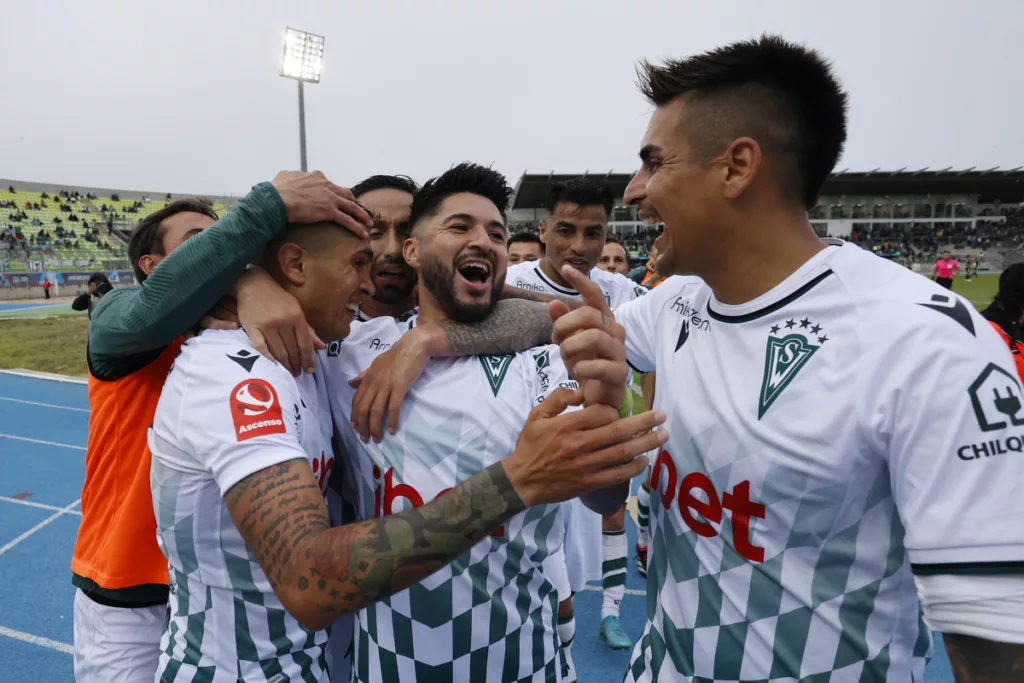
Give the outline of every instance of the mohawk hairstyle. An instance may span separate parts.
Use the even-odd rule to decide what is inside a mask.
[[[427,181],[415,195],[411,210],[410,223],[414,226],[424,218],[434,215],[443,201],[450,196],[462,193],[476,194],[490,200],[504,217],[513,192],[504,176],[493,169],[476,164],[465,162],[453,167],[441,175]]]
[[[778,36],[766,34],[759,38],[738,42],[701,54],[656,65],[643,61],[638,68],[638,87],[647,100],[656,106],[662,106],[685,94],[695,107],[688,106],[686,114],[687,134],[696,156],[703,162],[709,161],[738,137],[749,136],[756,140],[773,169],[780,189],[792,199],[799,199],[808,210],[816,204],[821,187],[837,163],[847,137],[846,118],[848,98],[835,76],[830,62],[814,50],[789,42]]]
[[[409,176],[401,175],[373,175],[361,181],[350,189],[357,200],[361,196],[372,191],[382,189],[394,189],[406,192],[414,196],[418,193],[419,187]]]
[[[549,192],[545,203],[545,207],[549,213],[554,213],[556,207],[559,203],[566,202],[574,203],[581,207],[600,205],[604,209],[606,216],[610,216],[614,203],[614,195],[609,186],[602,182],[586,177],[577,177],[566,182],[554,185]]]

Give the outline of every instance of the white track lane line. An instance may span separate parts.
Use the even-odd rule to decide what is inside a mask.
[[[60,517],[71,512],[73,508],[80,505],[81,499],[78,499],[67,506],[26,531],[0,548],[0,556],[1,556],[27,539],[37,532],[44,528]]]
[[[35,439],[7,434],[0,433],[0,438],[4,438],[38,444],[55,446],[85,451],[86,447],[61,443]]]
[[[44,407],[89,413],[89,409],[37,402],[0,396],[0,401],[5,401]]]
[[[25,500],[3,496],[0,496],[0,502],[4,502],[53,511],[65,511],[65,509],[57,506],[39,503],[33,501]],[[67,510],[66,514],[82,515],[81,511],[77,510]]]
[[[50,639],[1,626],[0,627],[0,636],[11,638],[35,645],[40,646],[68,654],[74,654],[74,647],[68,644]]]

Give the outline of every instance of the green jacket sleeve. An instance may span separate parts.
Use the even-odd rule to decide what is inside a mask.
[[[269,183],[261,183],[236,205],[233,210],[208,229],[189,239],[160,262],[142,285],[118,288],[105,295],[93,310],[89,334],[88,359],[95,376],[120,375],[116,368],[139,354],[149,355],[165,347],[189,329],[229,291],[248,265],[287,224],[287,211],[276,189]]]

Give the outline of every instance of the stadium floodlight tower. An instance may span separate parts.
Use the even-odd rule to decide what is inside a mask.
[[[304,83],[319,83],[323,60],[324,37],[288,27],[285,32],[284,51],[279,76],[295,79],[298,83],[299,128],[301,171],[307,171],[304,105]]]

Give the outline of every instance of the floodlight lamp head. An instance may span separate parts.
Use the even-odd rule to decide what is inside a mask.
[[[311,83],[319,83],[323,61],[324,37],[306,32],[286,27],[283,57],[279,74],[284,77]]]

